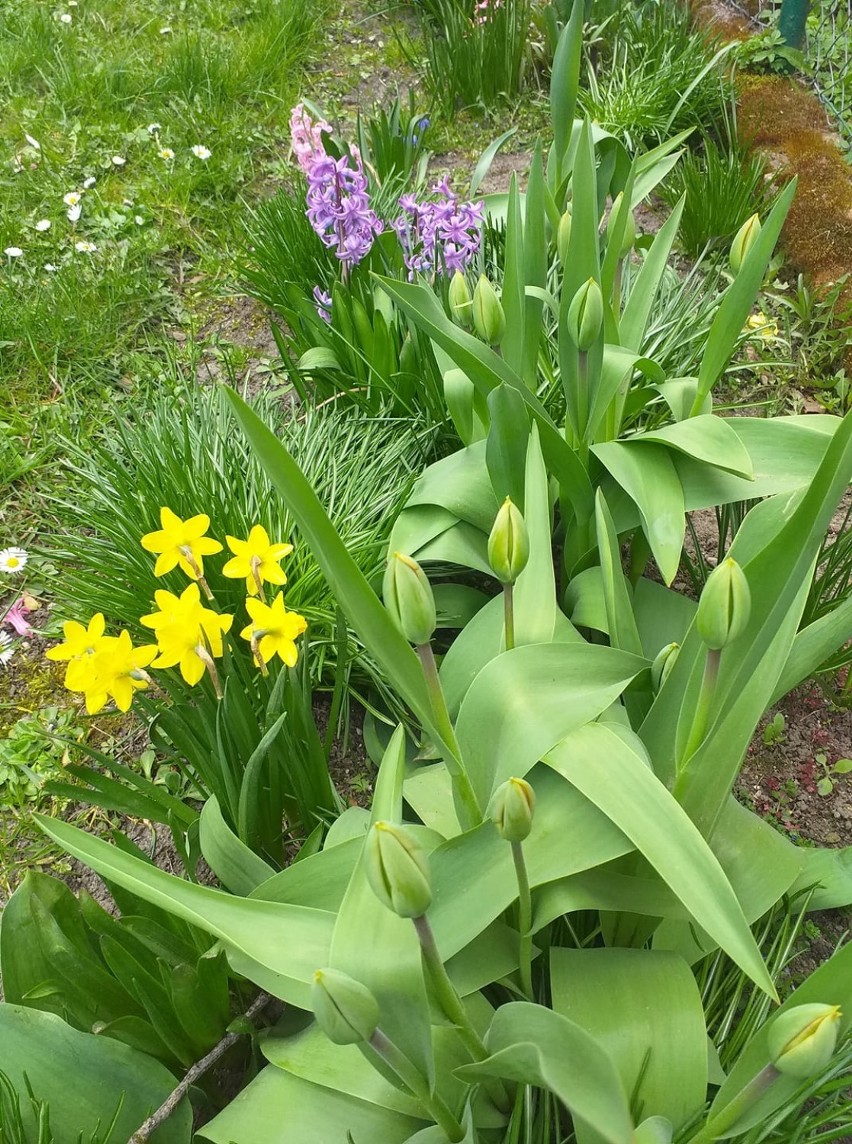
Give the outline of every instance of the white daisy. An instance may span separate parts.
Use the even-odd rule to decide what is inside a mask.
[[[62,23],[66,25],[71,25],[73,18],[70,13],[62,13],[59,18]]]
[[[57,268],[54,264],[50,263],[46,263],[44,267],[44,271],[51,273],[56,272]]]
[[[35,138],[28,134],[24,133],[26,141],[32,148],[36,150],[40,150],[40,144]]]
[[[121,167],[125,165],[127,161],[124,157],[118,155],[114,155],[111,160],[112,164],[117,167]]]
[[[96,179],[93,175],[85,179],[82,184],[84,189],[89,189],[96,184]]]
[[[28,554],[24,549],[14,546],[0,551],[0,572],[8,574],[16,574],[22,572],[28,561]]]
[[[81,192],[74,191],[63,194],[63,203],[67,206],[72,207],[76,206],[81,202],[82,196]]]
[[[144,225],[144,218],[139,215],[134,216],[134,221],[137,226],[141,226]]]
[[[48,231],[52,225],[50,219],[39,219],[34,225],[35,231],[42,233]]]
[[[0,666],[5,666],[12,658],[14,654],[14,649],[12,646],[12,639],[7,633],[0,631]]]
[[[10,259],[22,257],[24,251],[20,248],[15,246],[12,246],[5,248],[4,252]],[[0,553],[0,557],[2,557],[2,553]]]
[[[97,251],[97,245],[87,240],[81,240],[75,243],[75,249],[81,253],[93,253]]]
[[[211,157],[212,153],[205,145],[197,144],[191,148],[193,155],[199,159],[205,161]]]
[[[79,204],[72,206],[70,206],[67,212],[67,216],[70,222],[75,223],[81,218],[82,208]]]
[[[170,147],[161,147],[158,153],[160,158],[166,161],[170,161],[174,159],[175,153]]]
[[[162,127],[160,123],[155,122],[147,125],[147,130],[150,135],[157,135],[161,131]]]

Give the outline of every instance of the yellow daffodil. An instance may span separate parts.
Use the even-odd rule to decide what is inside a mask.
[[[199,514],[183,522],[169,507],[161,507],[160,514],[162,529],[144,535],[141,539],[142,547],[147,551],[158,555],[154,571],[155,576],[163,576],[178,566],[191,580],[200,580],[203,576],[203,557],[220,552],[223,546],[217,541],[205,535],[210,525],[209,517],[205,514]]]
[[[81,690],[76,684],[87,676],[82,669],[84,661],[96,652],[104,640],[105,622],[103,614],[99,613],[92,617],[87,627],[76,621],[68,621],[63,624],[65,642],[57,644],[45,653],[49,660],[68,663],[65,678],[65,686],[70,690]]]
[[[263,582],[281,586],[286,583],[286,575],[278,563],[293,551],[293,546],[288,543],[272,544],[266,531],[261,525],[255,525],[250,532],[245,542],[229,535],[225,537],[229,548],[234,555],[225,565],[222,571],[224,576],[231,578],[245,578],[247,591],[251,595],[257,595],[261,593]]]
[[[771,320],[760,310],[748,317],[745,329],[751,332],[759,331],[761,337],[765,339],[770,339],[778,336],[778,324]]]
[[[260,666],[264,667],[276,654],[289,667],[295,666],[298,656],[295,640],[306,631],[307,623],[304,617],[285,608],[283,594],[279,592],[269,606],[260,600],[251,598],[246,600],[246,608],[253,622],[242,630],[241,636],[251,642],[253,651]]]
[[[157,655],[157,647],[153,645],[134,647],[129,633],[125,630],[116,637],[102,637],[93,651],[72,662],[78,666],[73,680],[67,683],[69,690],[82,692],[85,697],[86,709],[89,714],[95,714],[102,710],[109,698],[113,699],[118,709],[123,712],[129,711],[135,691],[147,687],[151,681],[145,670]]]
[[[230,630],[234,616],[221,614],[202,606],[198,584],[189,584],[180,597],[161,589],[154,594],[158,611],[141,618],[141,623],[155,630],[159,654],[153,666],[161,669],[179,665],[182,677],[191,686],[197,684],[208,669],[218,695],[220,690],[213,660],[223,654],[223,635]]]

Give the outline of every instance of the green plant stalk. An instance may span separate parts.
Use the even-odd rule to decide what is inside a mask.
[[[481,823],[483,818],[481,809],[467,773],[462,765],[456,765],[455,761],[460,759],[461,755],[439,677],[437,666],[431,644],[417,645],[415,649],[420,660],[437,728],[455,756],[455,760],[446,760],[451,776],[456,799],[464,820],[461,824],[465,830],[471,829]]]
[[[706,659],[700,694],[696,707],[692,725],[685,749],[679,765],[674,791],[676,798],[681,791],[683,780],[688,762],[699,746],[705,735],[711,706],[716,687],[721,656],[721,649],[708,649]]]
[[[512,650],[515,646],[514,608],[513,603],[513,591],[514,585],[506,582],[503,586],[504,612],[505,650]]]
[[[431,1091],[426,1079],[402,1052],[380,1029],[376,1029],[368,1043],[382,1058],[398,1076],[403,1083],[422,1104],[435,1121],[454,1144],[463,1140],[465,1132],[462,1126],[442,1098]]]
[[[581,444],[581,456],[583,460],[584,467],[587,467],[588,450],[586,439],[586,433],[588,428],[589,408],[588,355],[588,351],[578,350],[578,375],[577,398],[578,424],[578,434]]]
[[[521,842],[512,842],[511,846],[517,879],[519,896],[520,964],[520,975],[522,989],[530,1001],[534,1000],[532,984],[532,906],[530,884]]]
[[[715,1117],[711,1117],[697,1133],[688,1139],[687,1144],[711,1144],[725,1135],[782,1074],[771,1064],[767,1064]]]

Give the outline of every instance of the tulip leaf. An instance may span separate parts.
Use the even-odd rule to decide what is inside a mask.
[[[211,796],[204,805],[200,818],[200,847],[205,860],[222,884],[235,894],[246,896],[274,875],[276,871],[253,851],[247,847],[226,823],[215,796]]]
[[[629,442],[648,442],[661,444],[695,459],[724,470],[748,480],[754,477],[752,460],[747,449],[729,421],[714,415],[701,415],[629,437]]]
[[[417,480],[406,503],[405,513],[413,507],[435,505],[447,510],[457,519],[466,521],[488,535],[500,506],[493,490],[486,462],[486,442],[483,440],[453,453],[429,465]]]
[[[486,447],[486,462],[493,491],[499,505],[508,495],[518,507],[524,505],[524,490],[525,470],[529,436],[529,418],[526,407],[518,391],[507,385],[502,384],[489,394],[488,403],[491,418]]]
[[[524,483],[525,491],[523,513],[529,539],[529,558],[514,587],[515,646],[551,641],[557,620],[556,588],[552,550],[552,517],[548,477],[540,447],[537,427],[533,426],[528,440]]]
[[[596,525],[598,548],[601,564],[601,585],[606,617],[607,631],[611,646],[638,656],[642,656],[642,647],[634,616],[628,583],[623,573],[620,549],[611,516],[602,491],[598,489],[596,500]]]
[[[500,349],[505,360],[515,373],[522,377],[524,365],[525,325],[526,309],[524,263],[524,238],[517,180],[517,174],[511,174],[505,236],[501,304],[505,314],[505,333]]]
[[[791,895],[816,886],[808,907],[810,911],[852,906],[852,847],[847,846],[838,849],[802,848],[801,853],[804,865],[798,878],[791,888]]]

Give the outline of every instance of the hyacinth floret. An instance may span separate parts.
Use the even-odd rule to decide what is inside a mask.
[[[337,159],[324,154],[316,158],[306,173],[308,183],[307,200],[307,216],[313,228],[327,247],[335,248],[336,257],[348,268],[360,262],[371,249],[375,236],[383,230],[383,224],[371,207],[361,156],[357,148],[352,146],[349,155]]]
[[[299,103],[292,109],[290,119],[291,143],[293,152],[302,171],[307,175],[316,160],[324,156],[325,152],[322,137],[324,133],[331,133],[332,126],[324,120],[318,120],[315,124],[305,109],[303,104]]]
[[[480,248],[484,215],[484,202],[461,202],[451,189],[446,176],[431,189],[440,198],[419,202],[413,194],[403,195],[398,202],[403,211],[392,224],[400,241],[411,280],[418,273],[441,273],[452,274],[456,271],[464,271],[471,263]]]
[[[312,292],[316,310],[319,316],[327,323],[331,323],[331,315],[332,299],[331,295],[320,286],[316,285]]]

